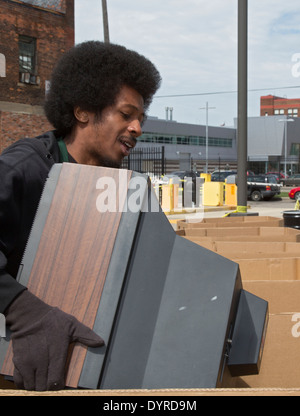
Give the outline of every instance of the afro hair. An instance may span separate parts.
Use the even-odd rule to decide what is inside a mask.
[[[74,114],[74,107],[79,106],[84,110],[90,111],[100,116],[103,109],[114,104],[117,96],[124,84],[136,90],[144,99],[145,112],[148,109],[154,95],[160,85],[161,79],[160,75],[155,67],[148,59],[134,51],[128,49],[123,46],[110,43],[105,43],[98,41],[88,41],[75,46],[62,56],[53,71],[49,90],[47,94],[44,107],[47,118],[60,135],[64,136],[71,131],[76,121]]]

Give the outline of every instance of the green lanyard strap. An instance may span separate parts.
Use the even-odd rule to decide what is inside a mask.
[[[58,138],[58,142],[60,153],[60,163],[65,162],[69,162],[69,160],[67,148],[65,143],[63,139],[61,137],[59,140]]]

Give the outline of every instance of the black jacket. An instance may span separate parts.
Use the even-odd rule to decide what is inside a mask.
[[[53,164],[60,162],[60,153],[55,132],[49,132],[35,138],[21,139],[3,151],[0,157],[0,313],[3,313],[16,296],[25,288],[15,280],[36,212],[47,176]]]

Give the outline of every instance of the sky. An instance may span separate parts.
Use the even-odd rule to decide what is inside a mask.
[[[232,127],[237,116],[238,32],[238,0],[107,0],[110,42],[123,45],[138,52],[151,60],[161,74],[162,83],[153,100],[147,115],[166,119],[166,107],[173,107],[173,121],[196,124],[206,124],[206,103],[208,103],[208,124],[216,126],[223,125]],[[290,98],[300,98],[300,7],[299,0],[248,0],[248,117],[260,117],[260,96],[269,94]],[[75,0],[75,44],[90,40],[104,40],[101,0]]]

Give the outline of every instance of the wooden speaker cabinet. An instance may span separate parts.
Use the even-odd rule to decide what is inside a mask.
[[[73,388],[106,389],[209,388],[221,387],[225,367],[229,366],[233,375],[250,374],[259,371],[268,307],[267,302],[243,291],[238,264],[187,240],[177,235],[161,209],[147,177],[131,171],[64,163],[55,165],[49,173],[17,279],[42,300],[71,314],[98,333],[105,341],[105,346],[95,349],[76,344],[73,350],[66,377],[66,386]],[[0,374],[13,375],[11,347],[8,337],[0,341]],[[245,322],[250,334],[242,332]]]

